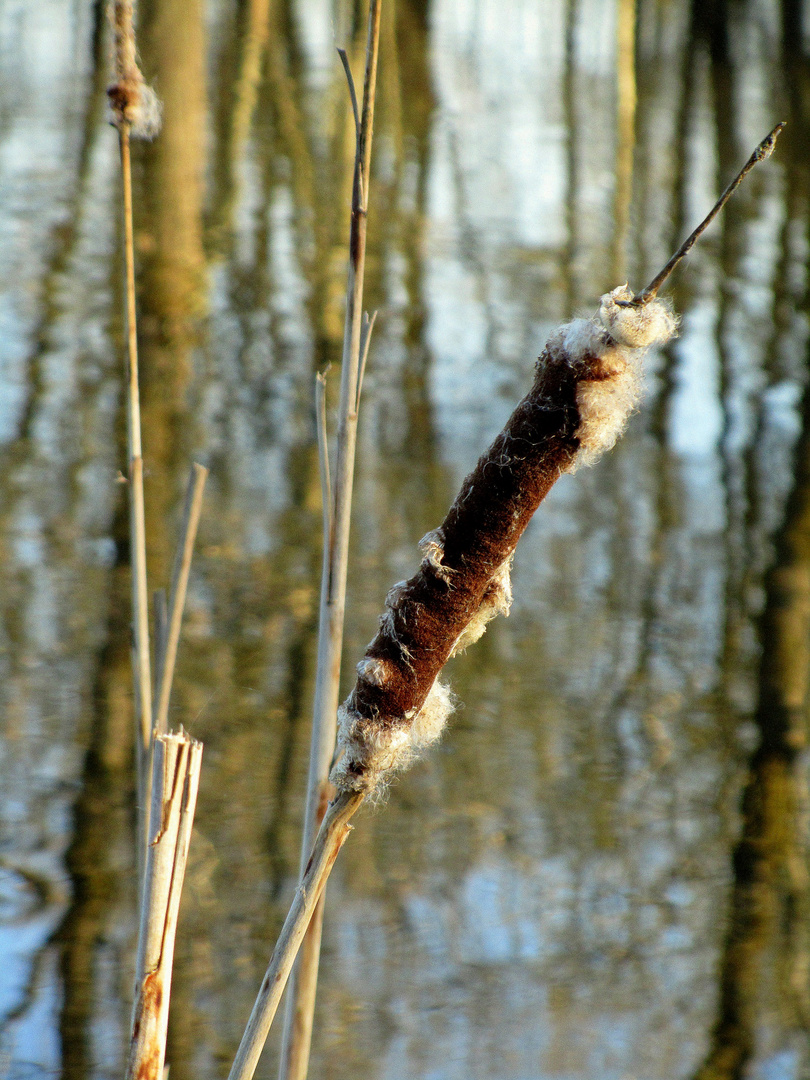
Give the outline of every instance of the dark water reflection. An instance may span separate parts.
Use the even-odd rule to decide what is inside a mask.
[[[521,394],[549,330],[627,275],[639,286],[656,270],[775,121],[790,120],[775,159],[751,178],[673,286],[684,332],[668,352],[651,358],[647,399],[618,450],[595,468],[560,482],[521,543],[515,568],[516,606],[451,672],[461,707],[443,744],[392,789],[385,808],[363,813],[330,888],[312,1078],[785,1078],[810,1071],[807,725],[810,660],[810,413],[806,404],[810,15],[800,4],[510,0],[399,0],[385,10],[367,303],[379,309],[362,416],[346,650],[347,683],[391,583],[413,571],[416,540],[441,518],[461,479]],[[346,43],[360,67],[364,16],[339,0],[141,0],[143,63],[165,101],[165,133],[135,163],[151,582],[165,582],[182,486],[192,454],[212,467],[171,716],[207,744],[178,949],[169,1060],[177,1078],[225,1076],[294,884],[313,679],[321,514],[311,402],[313,374],[339,359],[352,130],[333,44]],[[0,1056],[9,1077],[120,1075],[130,993],[134,916],[127,550],[122,491],[120,260],[115,137],[103,121],[106,43],[101,3],[17,0],[0,5],[0,484],[2,725]]]

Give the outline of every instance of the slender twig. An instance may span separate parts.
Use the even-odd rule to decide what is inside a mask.
[[[163,1073],[174,945],[179,907],[200,776],[202,744],[182,732],[157,736],[154,743],[152,789],[148,853],[141,909],[130,1054],[126,1080],[161,1080]]]
[[[658,291],[675,268],[689,252],[699,237],[714,219],[748,174],[756,164],[769,158],[773,152],[778,137],[785,125],[781,121],[756,148],[742,169],[724,191],[709,213],[684,242],[663,268],[646,287],[634,296],[628,303],[634,306],[642,306],[657,296]]]
[[[363,320],[363,297],[368,197],[381,10],[381,0],[370,0],[362,108],[358,110],[357,95],[345,50],[338,50],[346,74],[356,129],[356,148],[352,197],[347,296],[338,420],[336,462],[329,533],[325,536],[319,619],[318,655],[309,772],[301,855],[302,872],[308,858],[329,793],[328,774],[334,754],[341,657],[357,425],[357,403],[373,320]],[[319,961],[321,922],[319,909],[288,992],[279,1080],[305,1080]]]
[[[370,345],[371,336],[377,316],[377,311],[376,310],[369,316],[367,312],[364,314],[361,335],[360,350],[361,356],[357,387],[357,396],[355,406],[355,411],[359,410],[360,401]]]
[[[339,794],[328,807],[303,876],[282,929],[229,1075],[229,1080],[250,1080],[254,1073],[298,949],[338,853],[351,830],[349,822],[365,797],[356,793]]]
[[[169,602],[165,647],[158,664],[160,676],[160,681],[157,688],[154,727],[160,735],[167,730],[168,708],[172,685],[186,593],[197,529],[201,512],[203,493],[208,470],[195,462],[192,466],[188,482],[179,542],[175,556]]]
[[[337,51],[346,75],[354,118],[356,139],[359,140],[360,136],[360,121],[356,89],[346,50],[339,47]]]
[[[162,664],[165,657],[168,629],[168,613],[166,592],[163,588],[155,590],[153,597],[154,649],[155,656],[154,671],[153,670],[155,692],[153,700],[157,698],[162,676]]]
[[[149,644],[145,525],[136,316],[130,136],[140,117],[146,88],[137,65],[132,0],[113,0],[111,10],[114,35],[114,82],[108,89],[114,122],[118,129],[122,180],[123,207],[127,352],[127,449],[129,490],[133,625],[133,657],[138,736],[136,758],[138,801],[139,867],[143,867],[143,843],[146,832],[146,815],[148,806],[149,764],[152,718],[152,688]]]
[[[326,372],[316,374],[315,396],[316,408],[316,424],[319,458],[319,471],[321,486],[323,528],[324,546],[330,560],[334,540],[333,533],[333,508],[328,447],[328,439],[326,413]]]

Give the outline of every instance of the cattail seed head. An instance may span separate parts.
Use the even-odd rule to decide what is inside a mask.
[[[132,0],[113,0],[109,8],[109,15],[113,30],[113,68],[115,80],[107,89],[111,115],[111,123],[120,130],[126,127],[132,137],[147,140],[155,138],[161,127],[162,106],[155,92],[146,83],[138,65],[134,28],[134,6]]]
[[[439,737],[453,706],[450,691],[437,677],[446,661],[479,639],[492,617],[509,612],[511,601],[510,566],[514,549],[533,512],[561,474],[595,462],[617,440],[640,396],[642,355],[649,346],[666,342],[676,331],[677,321],[666,304],[652,297],[642,305],[629,305],[633,293],[624,285],[602,297],[598,313],[592,319],[577,319],[556,330],[537,365],[535,383],[467,479],[443,523],[420,540],[421,566],[410,580],[397,583],[389,593],[377,634],[359,665],[356,686],[339,711],[339,744],[343,754],[332,772],[332,782],[342,791],[372,794]]]

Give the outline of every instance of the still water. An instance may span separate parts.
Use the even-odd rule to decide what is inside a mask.
[[[361,418],[344,674],[347,688],[391,583],[414,572],[417,540],[440,521],[460,482],[526,389],[549,331],[628,278],[639,289],[658,269],[775,122],[789,121],[772,161],[755,171],[669,289],[684,320],[678,341],[649,360],[645,400],[619,447],[594,468],[560,480],[517,549],[514,608],[449,673],[460,705],[443,743],[393,787],[384,806],[362,811],[330,884],[311,1078],[391,1080],[799,1080],[810,1075],[810,897],[806,736],[810,663],[810,405],[804,397],[809,340],[810,11],[798,0],[387,0],[383,25],[366,301],[378,311]],[[360,78],[365,12],[342,0],[140,0],[140,54],[165,106],[163,135],[135,155],[150,583],[166,584],[183,486],[192,457],[211,467],[170,719],[205,742],[203,776],[179,933],[168,1059],[173,1080],[225,1077],[295,884],[312,693],[321,538],[312,381],[331,361],[331,395],[338,383],[352,142],[347,96],[334,45],[346,45]],[[116,137],[104,118],[108,44],[102,2],[1,0],[0,26],[0,1071],[11,1080],[122,1076],[134,946],[132,723],[122,401],[121,251]],[[274,1077],[277,1035],[259,1070]]]

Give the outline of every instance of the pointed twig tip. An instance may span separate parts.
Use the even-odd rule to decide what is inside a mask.
[[[337,47],[337,52],[341,61],[346,76],[354,118],[356,139],[359,140],[361,125],[357,95],[354,81],[346,50],[341,47]]]
[[[689,252],[697,240],[717,215],[755,165],[769,158],[773,152],[779,135],[785,126],[785,122],[780,122],[758,145],[741,170],[728,186],[708,214],[651,282],[629,301],[621,302],[622,306],[643,306],[655,298],[659,290],[675,268]]]

